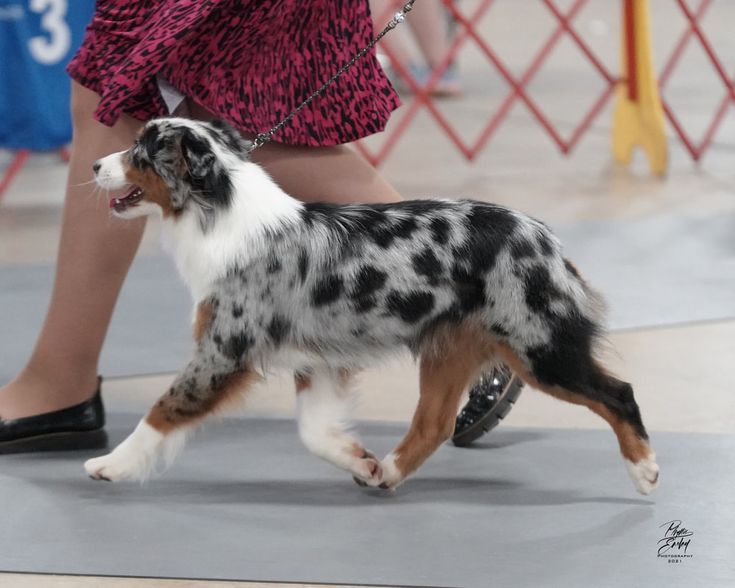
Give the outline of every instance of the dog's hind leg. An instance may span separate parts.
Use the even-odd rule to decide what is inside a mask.
[[[299,434],[304,444],[312,453],[353,474],[358,483],[376,483],[380,478],[381,471],[379,462],[375,456],[364,448],[360,442],[349,433],[351,414],[354,402],[351,385],[352,375],[347,371],[320,366],[299,372],[295,376],[297,395]]]
[[[512,369],[531,386],[562,400],[585,406],[608,422],[618,439],[620,450],[636,489],[643,494],[648,494],[658,486],[659,469],[636,403],[631,385],[612,376],[586,351],[587,345],[577,345],[564,347],[566,343],[558,343],[556,347],[545,350],[536,349],[531,359],[526,361],[506,344],[498,344],[498,352]],[[570,330],[567,334],[567,344],[570,340]]]
[[[450,438],[453,433],[460,401],[463,393],[474,381],[483,368],[492,361],[492,353],[485,336],[470,327],[460,326],[444,334],[434,348],[422,354],[420,365],[420,398],[409,431],[400,443],[381,463],[383,471],[379,486],[386,489],[394,488],[404,481],[406,477],[415,471],[442,443]]]

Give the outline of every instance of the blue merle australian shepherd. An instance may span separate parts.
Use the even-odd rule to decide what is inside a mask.
[[[86,471],[96,480],[146,479],[158,459],[172,456],[190,431],[208,415],[223,408],[274,368],[287,368],[295,372],[300,437],[312,452],[351,473],[359,484],[391,489],[397,487],[451,435],[462,393],[492,361],[503,361],[531,386],[560,399],[587,407],[607,421],[618,437],[620,449],[637,490],[647,494],[657,486],[659,470],[630,385],[609,374],[596,356],[603,330],[602,302],[562,253],[559,242],[544,224],[501,206],[472,201],[428,200],[368,205],[305,204],[284,193],[259,166],[248,160],[249,143],[226,124],[167,118],[150,121],[130,149],[101,159],[93,166],[99,186],[113,191],[129,186],[127,194],[110,202],[115,215],[127,219],[152,214],[162,215],[176,263],[196,302],[193,358],[127,439],[109,454],[85,462]],[[381,461],[348,432],[351,373],[406,346],[420,361],[420,399],[407,436]]]

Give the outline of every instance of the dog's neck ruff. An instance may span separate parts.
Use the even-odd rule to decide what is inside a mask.
[[[199,301],[208,295],[213,283],[226,275],[228,271],[246,264],[256,256],[263,255],[268,245],[266,235],[298,222],[303,204],[285,193],[259,165],[249,162],[238,162],[230,171],[233,188],[232,203],[228,208],[216,211],[211,225],[205,229],[194,212],[186,212],[177,218],[164,220],[164,229],[170,249],[182,277],[189,287],[195,301]]]

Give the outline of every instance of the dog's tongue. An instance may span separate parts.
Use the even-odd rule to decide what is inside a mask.
[[[136,186],[132,186],[123,196],[116,198],[110,199],[109,207],[113,209],[117,212],[121,212],[127,209],[129,205],[137,203],[142,198],[142,192],[140,188]]]

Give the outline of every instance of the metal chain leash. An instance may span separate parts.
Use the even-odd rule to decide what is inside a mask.
[[[256,136],[249,151],[251,152],[271,140],[272,136],[276,133],[304,108],[320,95],[346,71],[373,48],[386,34],[395,28],[404,21],[407,13],[411,11],[416,0],[409,0],[392,18],[381,32],[373,38],[369,44],[357,53],[319,88],[314,92],[287,116],[265,133],[261,133]]]

